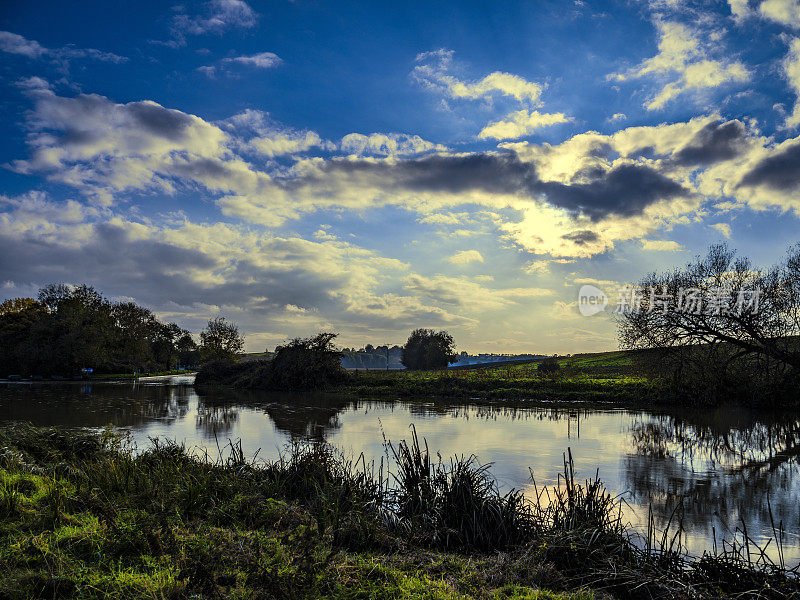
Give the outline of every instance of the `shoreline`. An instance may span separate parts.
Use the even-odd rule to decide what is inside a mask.
[[[471,461],[428,463],[433,454],[413,440],[398,444],[401,466],[391,490],[388,476],[353,462],[324,445],[295,445],[279,461],[254,463],[248,461],[234,443],[217,461],[191,454],[182,446],[158,440],[134,457],[119,434],[16,424],[0,424],[0,569],[12,599],[43,595],[97,598],[194,597],[283,597],[309,600],[367,598],[570,600],[608,600],[612,598],[787,598],[800,593],[798,571],[759,561],[757,549],[735,544],[725,552],[691,560],[679,547],[641,541],[616,516],[616,504],[599,481],[574,482],[570,463],[565,464],[564,489],[553,488],[548,505],[493,491],[491,475]],[[472,491],[466,496],[450,494],[462,484]]]

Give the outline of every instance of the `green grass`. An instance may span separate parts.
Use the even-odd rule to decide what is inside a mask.
[[[349,382],[336,390],[341,392],[378,396],[422,396],[455,397],[475,399],[526,399],[544,401],[569,401],[639,403],[649,402],[658,397],[661,390],[659,383],[644,374],[636,363],[642,352],[618,351],[558,358],[560,370],[550,376],[537,371],[538,361],[517,365],[491,365],[481,368],[433,371],[360,371],[352,373]]]
[[[793,598],[800,594],[800,583],[772,565],[746,562],[742,553],[687,563],[673,551],[644,551],[634,546],[616,513],[618,506],[597,480],[578,485],[567,462],[562,485],[548,491],[550,501],[529,503],[516,494],[500,495],[486,469],[470,459],[437,460],[414,439],[395,448],[400,468],[390,489],[388,476],[361,462],[347,461],[325,445],[294,446],[278,462],[255,464],[245,460],[238,445],[230,444],[226,458],[211,462],[174,444],[155,441],[145,452],[133,453],[120,436],[14,424],[0,425],[0,592],[1,598],[159,598],[248,598],[316,600],[419,599],[493,599],[586,600],[606,598]]]
[[[519,576],[497,573],[495,557],[414,549],[369,518],[363,509],[380,495],[380,484],[327,451],[297,450],[278,462],[258,469],[244,461],[233,446],[229,460],[213,464],[191,456],[173,444],[158,444],[136,457],[124,448],[121,438],[16,425],[0,429],[0,598],[160,598],[413,599],[534,598],[545,600],[589,600],[595,596],[583,590],[555,593],[533,583],[542,571],[535,568]]]

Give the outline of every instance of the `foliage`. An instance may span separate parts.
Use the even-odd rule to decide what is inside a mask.
[[[208,320],[206,328],[200,334],[200,355],[204,361],[215,360],[233,360],[242,352],[244,345],[244,338],[240,333],[237,325],[226,321],[224,317],[219,317]]]
[[[551,358],[547,359],[544,359],[538,363],[536,371],[544,375],[550,375],[554,374],[560,370],[560,364],[556,358]]]
[[[341,353],[332,345],[337,334],[322,332],[312,337],[306,338],[295,338],[285,345],[277,347],[271,359],[250,361],[237,365],[224,361],[214,361],[204,365],[198,373],[195,384],[211,384],[232,385],[237,387],[284,391],[289,390],[325,390],[347,381],[348,375],[341,363]]]
[[[499,493],[495,482],[488,474],[488,465],[480,465],[474,455],[467,457],[455,456],[446,464],[439,455],[438,461],[432,461],[427,446],[421,447],[414,429],[411,443],[404,441],[391,449],[398,469],[394,479],[397,484],[393,499],[397,514],[408,522],[412,534],[425,543],[447,547],[467,547],[488,550],[520,544],[533,535],[537,526],[520,491],[512,491],[504,495]]]
[[[4,301],[0,307],[0,375],[16,374],[73,375],[88,366],[99,372],[127,372],[171,369],[183,358],[189,358],[186,354],[181,355],[177,342],[182,339],[184,350],[190,347],[191,336],[173,323],[161,323],[150,310],[130,302],[112,303],[89,285],[74,286],[51,284],[40,289],[37,299],[20,298]]]
[[[457,361],[453,337],[445,331],[436,332],[430,329],[417,329],[412,332],[402,350],[401,363],[410,370],[428,370],[445,368],[449,363]]]
[[[322,332],[310,338],[295,338],[285,345],[277,347],[272,362],[271,388],[275,389],[288,390],[305,389],[325,389],[336,383],[343,381],[346,377],[346,373],[341,364],[341,353],[334,348],[333,340],[338,336],[334,333]]]

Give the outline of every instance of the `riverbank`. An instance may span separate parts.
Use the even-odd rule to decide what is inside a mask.
[[[663,385],[655,378],[647,376],[642,366],[646,352],[618,351],[557,358],[560,368],[555,372],[542,373],[538,367],[541,360],[527,361],[517,364],[488,364],[484,366],[430,371],[389,370],[349,371],[324,390],[341,395],[362,398],[431,398],[456,400],[523,401],[550,403],[563,403],[614,404],[623,406],[650,405],[665,402],[668,395]],[[253,361],[233,365],[226,369],[217,367],[200,372],[196,384],[247,388],[260,379],[255,375],[266,363]]]
[[[774,565],[746,562],[744,550],[689,563],[671,543],[634,546],[627,528],[616,517],[617,504],[597,481],[577,486],[568,464],[564,484],[551,492],[551,501],[533,505],[517,494],[498,495],[487,472],[468,460],[438,463],[421,443],[395,445],[399,467],[393,479],[360,463],[348,462],[326,446],[295,446],[278,462],[253,464],[232,444],[220,460],[192,456],[181,447],[161,442],[134,454],[119,435],[17,425],[0,426],[0,576],[5,583],[4,597],[158,598],[403,598],[434,599],[505,598],[582,600],[608,598],[788,598],[800,593],[798,582]]]

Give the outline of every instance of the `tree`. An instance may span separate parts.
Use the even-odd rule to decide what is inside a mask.
[[[537,372],[543,375],[555,375],[560,369],[560,365],[558,359],[554,357],[546,358],[540,361],[537,366]]]
[[[431,329],[417,329],[412,332],[402,350],[401,362],[406,368],[414,370],[421,370],[445,368],[450,363],[456,361],[454,339],[447,331],[436,332]]]
[[[0,375],[28,373],[30,369],[30,363],[33,358],[27,347],[33,325],[46,316],[45,308],[36,300],[31,298],[13,298],[0,303],[0,358]]]
[[[619,315],[619,337],[622,348],[658,348],[655,365],[666,370],[675,381],[697,383],[701,378],[717,388],[717,393],[728,393],[762,384],[788,384],[800,375],[800,346],[796,337],[800,332],[800,244],[791,248],[785,261],[768,268],[758,268],[723,244],[712,246],[705,257],[697,259],[684,268],[661,274],[651,273],[630,291],[628,306]]]
[[[178,360],[181,365],[186,366],[192,366],[197,364],[200,359],[199,347],[192,336],[188,331],[182,331],[176,340],[175,345],[178,355]]]
[[[32,359],[31,370],[47,373],[75,374],[83,367],[97,368],[110,362],[114,343],[115,326],[111,304],[96,290],[89,285],[69,286],[62,284],[51,284],[41,289],[38,295],[38,302],[45,307],[46,313],[44,317],[33,324],[23,351],[29,352]]]
[[[76,375],[82,367],[91,367],[101,373],[152,369],[159,370],[171,368],[179,358],[178,339],[189,334],[175,324],[160,322],[151,311],[132,302],[112,303],[99,292],[87,285],[49,284],[40,289],[37,298],[15,298],[0,303],[0,375],[11,374]],[[196,347],[185,346],[183,351],[196,351]]]
[[[244,340],[236,324],[227,322],[223,316],[208,320],[206,329],[200,333],[201,344],[200,349],[203,360],[233,360],[243,350]]]

